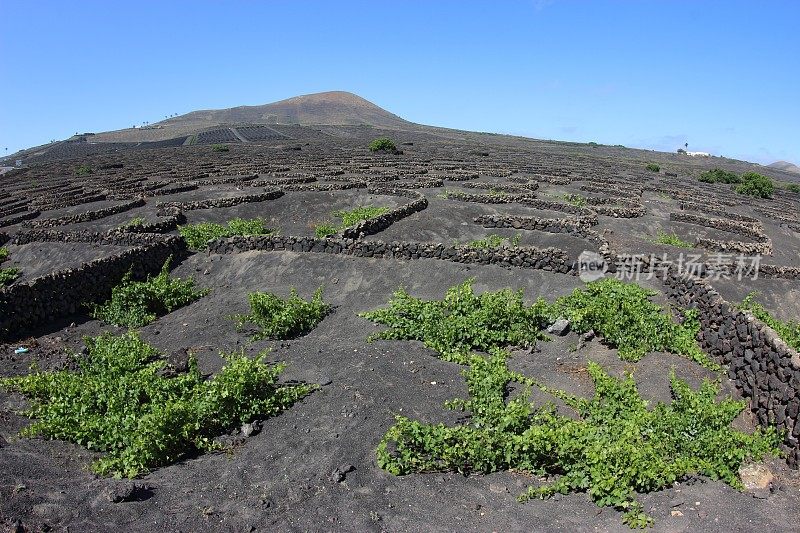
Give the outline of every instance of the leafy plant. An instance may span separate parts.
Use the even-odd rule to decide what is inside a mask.
[[[317,238],[322,238],[336,234],[346,228],[353,226],[362,221],[372,219],[388,212],[390,208],[384,207],[368,206],[358,207],[349,210],[340,210],[333,213],[333,216],[339,218],[341,222],[337,225],[330,223],[323,223],[315,226],[315,234]]]
[[[393,141],[385,137],[381,137],[376,139],[371,142],[369,146],[369,150],[375,152],[381,151],[386,152],[392,152],[397,150],[397,149]]]
[[[87,164],[83,164],[83,165],[78,166],[75,171],[76,176],[82,176],[91,174],[94,172],[92,168],[92,167]]]
[[[324,223],[315,226],[315,236],[318,238],[323,238],[334,235],[338,232],[338,226],[328,223]]]
[[[123,227],[139,227],[144,225],[146,220],[142,217],[137,216],[133,218],[124,224],[123,223]]]
[[[248,295],[250,314],[237,315],[233,316],[237,323],[237,328],[241,329],[246,323],[252,323],[261,330],[253,336],[253,340],[267,339],[288,339],[308,333],[330,312],[330,306],[325,303],[322,298],[322,286],[315,291],[311,301],[306,301],[299,297],[295,288],[291,288],[289,298],[283,299],[271,292],[255,292]]]
[[[517,234],[513,237],[509,238],[504,237],[494,234],[489,234],[486,238],[470,241],[467,246],[471,248],[482,249],[487,249],[498,248],[502,246],[504,242],[508,242],[513,247],[518,247],[521,240],[521,234]]]
[[[739,307],[750,312],[759,320],[774,330],[780,338],[795,350],[800,352],[800,321],[792,320],[785,322],[779,320],[775,318],[759,303],[755,301],[758,293],[754,291],[748,294],[742,302]]]
[[[562,196],[565,201],[570,204],[579,207],[585,207],[588,205],[588,201],[586,197],[580,195],[567,193]]]
[[[674,231],[671,233],[667,233],[663,230],[659,230],[658,235],[652,242],[660,244],[664,244],[684,248],[692,248],[694,247],[693,243],[686,241],[682,240]]]
[[[2,287],[10,284],[19,277],[20,273],[19,269],[15,267],[11,267],[9,268],[0,268],[0,287]],[[4,262],[8,259],[9,252],[7,248],[0,247],[0,264]]]
[[[742,182],[742,179],[736,174],[732,172],[717,168],[711,170],[700,174],[699,181],[706,183],[714,183],[737,184]]]
[[[529,307],[524,304],[521,291],[502,290],[475,295],[472,286],[474,279],[468,279],[464,283],[448,289],[443,300],[426,301],[413,297],[401,288],[395,291],[388,307],[360,314],[371,321],[388,326],[386,330],[372,335],[370,339],[418,340],[437,352],[442,359],[465,364],[469,359],[468,354],[473,350],[488,350],[513,345],[529,345],[544,337],[540,332],[547,323],[547,304],[541,298]]]
[[[753,172],[748,172],[742,175],[742,183],[734,188],[736,193],[752,196],[760,198],[771,198],[774,192],[774,184],[769,177]]]
[[[276,415],[312,391],[313,385],[279,385],[276,380],[286,365],[267,365],[264,361],[267,351],[251,359],[242,353],[222,354],[226,362],[217,375],[207,380],[203,378],[194,359],[190,359],[188,372],[169,377],[165,371],[166,361],[133,330],[120,336],[105,333],[97,337],[85,339],[88,355],[78,360],[78,371],[33,372],[26,376],[0,379],[2,388],[21,393],[28,398],[31,407],[23,413],[36,421],[23,429],[21,434],[29,437],[40,436],[72,442],[105,455],[92,464],[92,470],[102,475],[135,477],[157,467],[170,464],[191,453],[219,448],[211,439],[253,420]]]
[[[222,144],[216,144],[212,145],[212,151],[217,152],[228,152],[230,149],[228,145]]]
[[[657,164],[653,163],[649,163],[646,165],[646,169],[652,172],[659,172],[661,167]]]
[[[20,276],[20,272],[19,268],[13,267],[8,268],[0,268],[0,287],[4,286],[9,285]]]
[[[130,271],[124,276],[119,285],[113,288],[111,299],[101,304],[89,304],[92,317],[117,326],[132,327],[140,327],[151,323],[159,316],[164,315],[193,302],[208,293],[209,289],[195,290],[193,279],[170,278],[169,273],[170,257],[164,264],[160,273],[155,277],[148,276],[146,281],[132,281]]]
[[[266,235],[274,232],[265,226],[265,221],[261,218],[247,219],[235,218],[228,221],[227,225],[223,225],[215,223],[200,223],[189,225],[179,226],[178,231],[185,240],[190,249],[197,250],[205,249],[209,240],[230,237],[236,235],[246,236],[251,235]]]
[[[390,208],[384,207],[366,206],[364,207],[359,207],[349,210],[341,210],[334,213],[335,216],[341,219],[341,227],[343,228],[353,226],[359,222],[377,217],[388,212]]]
[[[624,512],[623,521],[631,527],[645,527],[653,522],[636,499],[636,494],[660,490],[687,476],[700,474],[742,489],[737,470],[747,460],[759,460],[769,454],[778,455],[779,437],[773,428],[758,428],[752,435],[731,428],[731,423],[745,407],[745,402],[728,399],[716,402],[719,386],[706,380],[697,392],[672,374],[671,383],[674,400],[671,404],[657,403],[652,410],[641,397],[630,373],[621,379],[610,376],[596,363],[589,363],[588,371],[595,385],[594,397],[586,399],[540,385],[508,369],[503,352],[497,352],[488,358],[472,355],[464,372],[469,393],[469,400],[457,399],[447,403],[447,407],[472,412],[469,422],[457,426],[430,425],[398,415],[376,451],[378,465],[392,474],[453,471],[466,474],[512,470],[548,476],[553,480],[549,484],[531,487],[518,499],[546,498],[558,493],[585,492],[599,506],[610,506]],[[564,401],[578,417],[559,415],[551,404],[537,409],[523,393],[506,402],[511,381],[538,387]]]
[[[800,184],[794,183],[786,183],[785,185],[784,183],[784,188],[789,191],[796,193],[800,193]]]
[[[645,289],[634,283],[624,283],[614,278],[606,278],[585,284],[585,289],[575,289],[572,294],[557,299],[550,310],[552,317],[564,317],[569,319],[572,328],[580,333],[593,330],[603,336],[606,342],[619,349],[619,357],[624,360],[637,361],[649,352],[666,351],[685,356],[707,368],[717,370],[718,366],[699,348],[696,339],[700,326],[696,310],[685,310],[683,324],[678,324],[658,305],[649,300],[657,292]]]

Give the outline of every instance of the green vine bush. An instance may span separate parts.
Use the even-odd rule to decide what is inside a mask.
[[[127,222],[122,225],[121,227],[139,227],[144,225],[146,220],[142,217],[138,216],[131,219]]]
[[[14,266],[9,268],[0,268],[0,287],[4,286],[9,285],[14,281],[20,276],[20,270]]]
[[[470,241],[467,246],[471,248],[482,249],[488,249],[499,248],[506,242],[513,247],[518,247],[521,240],[521,234],[518,234],[510,238],[503,237],[495,234],[491,234],[484,238],[476,240]]]
[[[773,182],[769,177],[753,172],[747,172],[741,176],[742,182],[733,189],[738,193],[759,198],[771,198],[774,192],[775,187]]]
[[[208,241],[215,239],[231,237],[237,235],[245,236],[254,235],[266,235],[274,232],[265,226],[265,221],[261,218],[249,219],[235,218],[228,221],[227,225],[223,225],[214,223],[201,223],[181,226],[178,228],[181,235],[185,240],[190,249],[195,250],[201,250],[206,248]]]
[[[678,324],[658,305],[649,300],[657,292],[645,289],[634,283],[625,283],[613,277],[587,283],[585,289],[575,289],[572,294],[558,299],[550,309],[551,316],[562,316],[570,320],[571,327],[578,332],[593,330],[602,336],[609,345],[619,348],[619,358],[629,361],[637,361],[651,351],[665,351],[685,356],[709,369],[718,370],[719,366],[715,363],[701,350],[696,341],[700,326],[696,310],[685,310],[683,323]]]
[[[683,248],[693,248],[694,244],[690,242],[682,240],[674,231],[672,233],[668,233],[663,230],[660,230],[657,237],[651,241],[658,244],[663,244]]]
[[[701,173],[699,177],[699,182],[710,183],[738,184],[742,182],[742,180],[738,175],[732,172],[717,168]]]
[[[444,360],[466,364],[472,350],[486,351],[513,345],[528,345],[545,338],[540,331],[559,316],[569,319],[573,329],[581,333],[593,330],[604,338],[609,345],[619,348],[620,359],[636,362],[651,351],[667,351],[685,356],[707,368],[715,370],[720,369],[700,348],[696,341],[700,326],[696,310],[685,310],[682,323],[677,323],[658,305],[649,300],[656,293],[632,283],[624,283],[612,277],[586,284],[585,289],[576,289],[570,294],[550,304],[540,297],[531,307],[522,302],[522,291],[503,290],[474,295],[472,278],[448,290],[443,300],[425,301],[411,296],[402,288],[395,292],[387,307],[359,315],[389,328],[373,335],[369,339],[418,340],[437,352]]]
[[[248,295],[250,314],[234,315],[239,330],[248,323],[252,323],[261,330],[253,336],[253,340],[268,339],[288,339],[309,333],[330,311],[330,306],[322,300],[322,286],[315,291],[311,300],[307,301],[300,298],[295,288],[291,288],[289,299],[282,299],[277,295],[267,292],[255,292]]]
[[[746,460],[760,460],[767,454],[778,455],[779,437],[773,428],[759,428],[751,435],[731,428],[731,423],[745,407],[745,403],[727,399],[715,401],[720,387],[706,380],[697,392],[672,375],[671,384],[674,400],[671,404],[658,403],[651,410],[641,397],[630,374],[621,379],[607,375],[598,364],[590,363],[588,369],[595,386],[594,397],[587,399],[538,385],[534,381],[508,370],[503,352],[496,351],[488,358],[472,355],[464,372],[469,392],[469,400],[457,399],[447,403],[447,407],[471,412],[470,422],[457,426],[430,425],[398,415],[375,452],[379,466],[395,475],[415,473],[453,471],[466,474],[513,470],[551,477],[550,484],[528,488],[518,499],[546,498],[558,493],[585,492],[599,506],[609,506],[624,512],[622,521],[632,527],[646,527],[654,522],[636,499],[636,495],[670,487],[676,481],[698,474],[722,481],[738,489],[742,488],[736,472]],[[578,417],[559,415],[552,404],[539,408],[531,404],[525,393],[505,401],[511,381],[539,387],[564,401]]]
[[[585,197],[577,194],[565,193],[562,197],[566,202],[572,205],[579,207],[586,207],[588,204],[588,199]]]
[[[381,137],[374,140],[369,144],[369,150],[373,152],[393,152],[397,150],[395,143],[390,139],[385,137]]]
[[[105,455],[92,464],[92,470],[99,474],[120,477],[135,477],[157,467],[171,464],[190,454],[219,448],[213,438],[249,422],[278,414],[312,391],[313,385],[278,385],[277,380],[285,365],[269,365],[264,362],[266,351],[251,359],[242,353],[223,354],[226,363],[215,377],[204,379],[194,359],[190,359],[188,372],[169,377],[163,372],[166,363],[151,346],[142,341],[135,330],[119,336],[108,334],[85,339],[89,355],[78,360],[78,371],[41,372],[35,369],[27,376],[0,379],[0,387],[24,394],[31,404],[24,414],[36,421],[23,429],[21,435],[29,437],[40,436],[72,442]]]
[[[152,322],[157,318],[195,301],[208,293],[208,289],[196,290],[192,279],[171,278],[169,274],[170,256],[164,264],[160,273],[155,277],[148,276],[146,281],[132,281],[130,271],[123,278],[120,283],[112,289],[111,299],[101,304],[89,304],[92,317],[117,326],[132,327],[142,327]]]
[[[342,210],[334,212],[333,216],[339,218],[341,222],[339,224],[327,223],[320,224],[315,226],[315,234],[317,238],[322,238],[336,234],[344,229],[355,225],[360,222],[374,218],[389,212],[389,208],[385,207],[368,206],[354,208],[350,210]]]
[[[652,172],[659,172],[661,167],[657,164],[653,163],[649,163],[646,165],[646,169]]]
[[[774,330],[780,338],[795,350],[800,352],[800,321],[792,320],[785,322],[779,320],[775,318],[759,303],[755,301],[757,294],[756,292],[750,292],[741,303],[740,308],[748,311],[765,324]]]
[[[442,359],[463,364],[468,363],[470,352],[474,350],[488,350],[514,345],[531,345],[544,337],[540,331],[546,326],[548,318],[548,305],[542,298],[529,307],[524,304],[522,291],[512,291],[508,289],[476,295],[472,289],[473,279],[469,279],[463,283],[449,289],[442,300],[425,301],[411,296],[402,288],[394,292],[388,308],[367,312],[359,315],[374,322],[388,326],[386,330],[372,335],[370,339],[418,340],[438,353]]]
[[[20,273],[19,269],[15,267],[11,267],[9,268],[0,268],[0,287],[2,287],[10,284],[19,277]],[[4,262],[8,259],[9,252],[7,248],[0,247],[0,264]]]

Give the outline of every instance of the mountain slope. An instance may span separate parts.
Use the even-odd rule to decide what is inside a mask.
[[[800,175],[800,167],[794,164],[784,161],[778,161],[766,166],[773,168],[781,170],[788,172],[799,173]]]
[[[235,107],[226,109],[195,111],[159,122],[147,128],[132,128],[110,132],[99,133],[92,138],[92,142],[143,142],[164,140],[190,134],[222,124],[290,124],[313,125],[359,125],[363,124],[390,129],[416,129],[417,125],[407,121],[352,93],[341,91],[333,91],[299,96],[264,105]]]

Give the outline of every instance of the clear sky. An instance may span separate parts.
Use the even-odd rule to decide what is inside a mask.
[[[690,149],[765,163],[786,159],[800,165],[800,0],[768,1],[635,1],[543,0],[478,2],[463,0],[337,2],[331,1],[183,1],[65,0],[57,2],[1,0],[0,13],[0,154],[66,137],[76,132],[117,129],[195,110],[267,103],[296,95],[331,90],[351,91],[407,119],[424,124],[562,140],[587,141],[673,151],[688,141]]]

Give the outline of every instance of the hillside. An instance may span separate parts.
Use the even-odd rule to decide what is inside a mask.
[[[162,141],[199,132],[219,125],[236,124],[255,124],[344,125],[368,125],[390,129],[413,129],[417,126],[350,92],[338,91],[331,91],[299,96],[263,105],[249,106],[241,106],[224,109],[195,111],[159,122],[146,128],[130,128],[97,134],[92,138],[92,142],[145,142]]]
[[[774,168],[788,172],[796,173],[800,174],[800,167],[792,163],[785,161],[778,161],[771,164],[767,165],[769,167]]]

